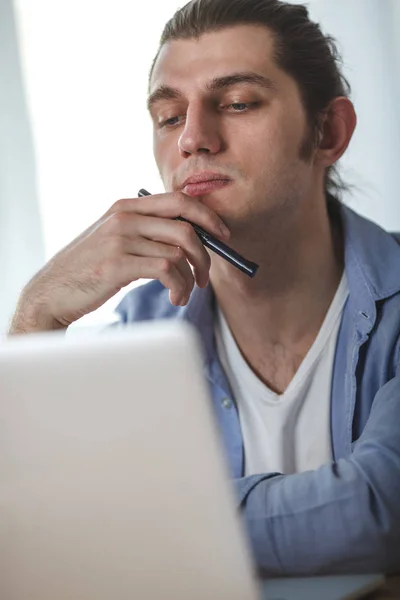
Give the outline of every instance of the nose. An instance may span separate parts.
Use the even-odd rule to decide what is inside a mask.
[[[191,155],[199,153],[215,154],[221,151],[222,143],[217,124],[216,119],[205,110],[199,107],[188,109],[186,116],[185,128],[178,141],[179,153],[185,158]]]

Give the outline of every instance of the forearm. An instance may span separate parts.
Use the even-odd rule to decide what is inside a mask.
[[[319,472],[279,477],[258,483],[242,502],[242,510],[251,545],[257,565],[272,575],[308,575],[325,573],[368,572],[377,571],[394,572],[398,567],[400,558],[398,533],[386,531],[374,512],[372,494],[361,477],[350,478],[347,482],[340,480],[335,491],[322,492],[319,488],[327,484],[325,480],[336,475]],[[345,460],[340,469],[349,473],[351,469]]]
[[[389,573],[400,572],[400,451],[400,380],[391,381],[377,394],[371,415],[363,434],[354,446],[352,455],[317,470],[294,475],[240,479],[235,482],[239,502],[257,564],[271,574],[303,574],[383,571]]]
[[[20,297],[8,331],[8,335],[13,335],[40,332],[60,330],[66,327],[52,317],[46,309],[46,304],[30,297],[29,291],[24,291]]]

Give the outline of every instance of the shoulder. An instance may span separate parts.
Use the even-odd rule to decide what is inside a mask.
[[[344,235],[345,267],[351,291],[357,295],[363,294],[367,289],[375,303],[390,298],[400,292],[400,234],[388,232],[377,224],[360,215],[343,204],[341,208],[341,213]]]

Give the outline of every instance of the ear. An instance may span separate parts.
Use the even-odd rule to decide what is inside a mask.
[[[347,97],[336,97],[330,104],[324,115],[321,125],[321,130],[320,139],[315,157],[315,163],[327,167],[332,165],[339,160],[346,150],[349,144],[356,126],[357,118],[353,104]]]

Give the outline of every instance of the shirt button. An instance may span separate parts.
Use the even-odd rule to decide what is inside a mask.
[[[225,396],[222,400],[222,404],[223,408],[227,409],[231,408],[232,404],[232,402],[230,398],[226,397]]]

